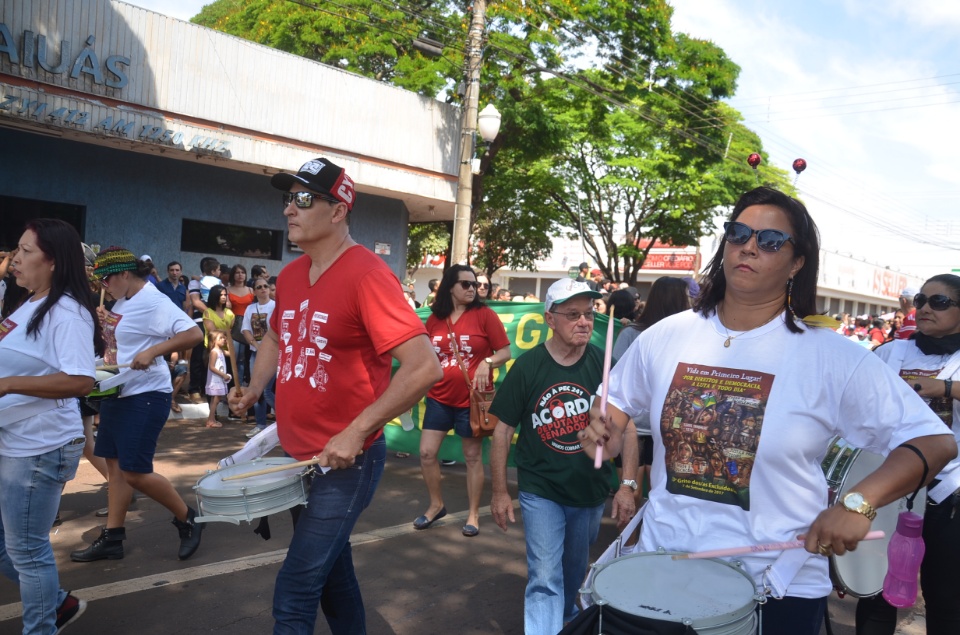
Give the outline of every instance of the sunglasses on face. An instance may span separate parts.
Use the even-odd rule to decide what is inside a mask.
[[[737,245],[742,245],[748,242],[752,235],[756,233],[756,241],[759,249],[766,252],[778,252],[787,241],[795,244],[794,239],[788,234],[779,230],[769,229],[755,230],[741,222],[724,222],[725,237],[726,242]]]
[[[459,280],[458,283],[463,290],[478,289],[479,283],[475,281]]]
[[[582,315],[589,323],[595,320],[595,311],[591,310],[584,312],[573,311],[563,312],[550,310],[550,312],[556,315],[560,315],[570,322],[575,322],[579,320]]]
[[[479,284],[478,282],[479,288],[489,288],[489,283],[484,282],[480,282]]]
[[[960,306],[960,303],[957,302],[944,295],[940,294],[933,295],[929,297],[922,293],[915,295],[913,301],[915,306],[918,310],[923,308],[929,302],[930,308],[935,311],[944,311],[953,306]]]
[[[309,192],[286,192],[282,194],[283,206],[284,208],[288,207],[291,203],[295,203],[298,208],[306,209],[312,206],[315,199],[323,201],[331,204],[335,204],[339,202],[331,198],[319,195]]]
[[[259,285],[254,287],[256,289],[254,290],[259,290],[268,289],[269,287],[265,285]]]

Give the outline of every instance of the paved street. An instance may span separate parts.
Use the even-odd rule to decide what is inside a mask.
[[[167,511],[151,500],[139,500],[128,516],[124,560],[80,564],[69,561],[69,552],[86,545],[96,536],[103,521],[93,513],[106,505],[106,492],[95,469],[82,460],[78,476],[65,489],[61,507],[63,523],[51,533],[63,585],[90,603],[86,613],[65,631],[72,634],[157,635],[184,632],[240,635],[270,633],[273,581],[292,531],[288,512],[271,516],[272,539],[264,542],[248,524],[210,523],[204,532],[202,545],[195,556],[184,563],[177,559],[178,536]],[[463,464],[443,468],[446,505],[451,514],[427,531],[413,531],[411,521],[428,506],[416,455],[402,458],[388,452],[387,468],[373,503],[360,520],[353,537],[354,555],[366,603],[369,633],[377,635],[487,634],[522,633],[522,602],[526,570],[521,519],[506,535],[496,528],[485,509],[479,537],[469,539],[460,535],[467,508]],[[169,478],[192,506],[197,504],[191,487],[218,461],[243,445],[248,425],[227,422],[222,429],[206,429],[200,420],[171,420],[162,434],[155,469]],[[0,635],[20,633],[18,591],[10,582],[0,582]],[[839,600],[834,594],[830,603],[835,635],[852,635],[854,599]],[[616,527],[605,517],[592,557],[599,555],[616,536]],[[900,632],[906,635],[923,634],[921,610],[905,616]],[[328,633],[321,617],[316,633]]]

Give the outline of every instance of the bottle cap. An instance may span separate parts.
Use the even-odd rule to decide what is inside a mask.
[[[899,514],[898,519],[896,532],[907,537],[920,537],[922,532],[923,518],[914,512],[904,512]]]

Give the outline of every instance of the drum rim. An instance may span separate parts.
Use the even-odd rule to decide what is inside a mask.
[[[751,576],[740,567],[728,561],[716,558],[704,558],[692,560],[678,560],[677,563],[703,563],[710,562],[721,565],[739,574],[749,585],[752,592],[745,604],[726,613],[714,616],[704,616],[696,618],[680,615],[674,615],[665,617],[651,612],[641,616],[673,623],[689,623],[693,629],[717,628],[743,622],[749,615],[754,613],[758,602],[757,597],[758,592],[756,584]],[[651,552],[636,552],[613,559],[600,565],[596,565],[587,591],[596,604],[602,603],[622,611],[626,610],[598,596],[596,588],[597,582],[604,570],[617,563],[621,563],[633,558],[656,556],[662,556],[685,555],[685,552],[659,550]],[[629,608],[625,611],[630,613]]]
[[[197,494],[211,498],[232,498],[258,494],[294,485],[302,480],[306,476],[307,468],[301,469],[298,473],[281,477],[269,483],[262,483],[255,485],[247,485],[241,480],[231,482],[231,488],[203,488],[202,482],[212,477],[232,476],[243,473],[297,462],[293,457],[267,457],[239,463],[210,472],[201,477],[193,488]],[[247,468],[251,468],[241,470],[235,469],[239,467]],[[276,474],[283,474],[282,470]],[[221,479],[219,483],[224,484]]]

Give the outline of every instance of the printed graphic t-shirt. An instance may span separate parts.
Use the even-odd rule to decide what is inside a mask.
[[[95,377],[93,339],[94,328],[92,315],[71,297],[63,295],[42,320],[39,336],[27,335],[28,323],[45,299],[26,302],[0,324],[0,377],[27,376],[43,376],[62,372],[68,375]],[[35,456],[53,450],[82,435],[82,423],[76,399],[48,400],[13,393],[0,397],[0,456],[17,457]],[[29,405],[38,401],[48,402],[51,409],[36,415],[22,418],[13,415],[13,407]]]
[[[608,460],[599,471],[594,469],[593,461],[584,452],[577,435],[589,422],[589,410],[603,374],[603,352],[595,346],[587,345],[584,355],[573,366],[563,366],[554,361],[543,343],[517,358],[504,380],[489,410],[508,425],[515,427],[518,435],[514,456],[517,468],[519,489],[563,505],[575,507],[591,507],[603,503],[609,493],[612,469]]]
[[[478,364],[496,351],[510,345],[503,324],[495,312],[484,306],[469,310],[462,314],[453,327],[453,332],[457,339],[457,348],[472,381]],[[432,345],[439,358],[443,373],[443,379],[428,392],[428,396],[443,404],[454,407],[470,407],[470,393],[451,343],[447,320],[442,320],[431,314],[425,324]]]
[[[807,329],[799,335],[788,331],[782,317],[751,331],[728,334],[715,315],[705,318],[689,310],[662,321],[642,333],[611,372],[610,403],[632,417],[649,410],[654,442],[650,494],[641,535],[641,551],[652,551],[661,546],[669,550],[694,551],[791,540],[805,531],[828,504],[828,490],[821,463],[835,434],[857,447],[882,455],[915,436],[946,434],[950,432],[913,391],[874,354],[826,329]],[[810,557],[788,587],[787,595],[810,598],[824,597],[831,589],[826,558]],[[780,555],[777,551],[738,557],[758,585],[764,568]],[[722,345],[733,334],[730,348]]]
[[[348,249],[310,286],[309,281],[310,258],[304,255],[285,267],[278,278],[276,305],[270,324],[279,339],[279,370],[276,385],[278,434],[283,448],[298,460],[306,460],[320,453],[330,439],[348,426],[358,414],[381,396],[389,384],[392,364],[391,349],[425,332],[423,324],[404,299],[399,281],[378,255],[359,245]],[[382,433],[378,430],[367,439],[364,447],[368,447]]]

